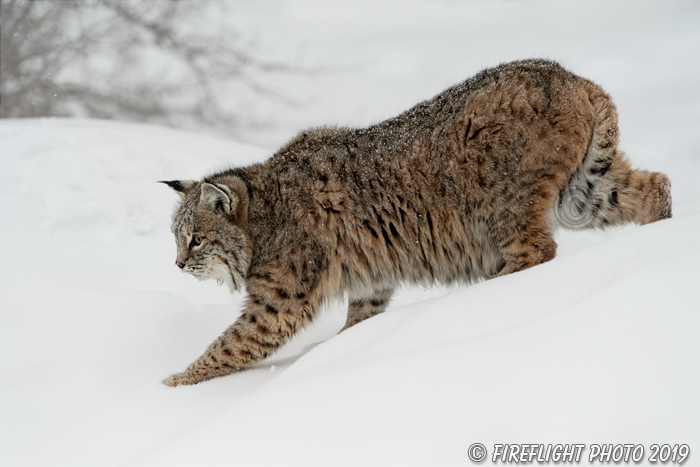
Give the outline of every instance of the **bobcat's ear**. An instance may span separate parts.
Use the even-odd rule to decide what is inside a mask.
[[[203,183],[201,187],[201,192],[200,201],[208,204],[213,210],[220,206],[228,216],[235,210],[235,202],[237,197],[231,192],[229,188],[224,185],[220,184]]]
[[[198,182],[194,180],[177,180],[175,181],[161,181],[158,183],[163,183],[167,185],[179,194],[184,198],[192,189]]]

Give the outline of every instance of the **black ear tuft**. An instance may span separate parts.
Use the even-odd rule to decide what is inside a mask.
[[[182,186],[180,182],[178,181],[160,181],[157,183],[162,183],[167,185],[174,190],[180,192],[184,191]]]
[[[175,191],[183,196],[187,195],[190,191],[197,183],[196,181],[192,180],[175,180],[173,181],[160,181],[159,183],[165,184]]]

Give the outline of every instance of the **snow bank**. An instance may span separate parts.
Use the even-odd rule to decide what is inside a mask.
[[[155,127],[88,121],[2,121],[0,131],[6,169],[1,189],[3,241],[0,247],[3,312],[0,330],[0,409],[2,454],[10,465],[121,465],[206,465],[234,458],[243,465],[286,464],[290,458],[307,465],[369,464],[438,465],[466,463],[465,450],[470,443],[539,442],[689,442],[698,438],[700,380],[697,369],[700,290],[697,286],[697,234],[700,229],[700,197],[692,200],[671,220],[646,226],[594,233],[567,233],[560,238],[563,252],[556,260],[521,273],[465,288],[403,293],[387,312],[334,337],[344,318],[339,306],[327,312],[322,321],[275,358],[248,372],[174,390],[160,385],[161,378],[188,365],[237,315],[242,299],[212,285],[189,280],[172,266],[174,247],[167,224],[176,196],[153,179],[202,174],[233,161],[253,161],[262,154],[254,148]]]

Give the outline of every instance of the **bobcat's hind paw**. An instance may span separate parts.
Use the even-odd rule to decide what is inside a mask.
[[[660,178],[658,199],[660,197],[659,206],[659,220],[664,219],[668,219],[672,217],[672,204],[671,187],[671,183],[669,179],[666,175],[662,174]]]
[[[194,377],[185,373],[176,373],[166,378],[161,382],[168,387],[174,387],[182,385],[189,385],[196,384],[202,380]]]

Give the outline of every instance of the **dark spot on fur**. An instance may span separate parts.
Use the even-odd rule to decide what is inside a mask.
[[[591,169],[590,172],[591,174],[601,176],[601,177],[605,175],[608,171],[610,167],[610,164],[607,164],[600,167],[596,167]]]
[[[617,190],[615,190],[611,192],[609,196],[609,202],[611,206],[612,207],[613,207],[617,206],[618,202],[618,194]]]
[[[399,237],[399,234],[396,228],[393,223],[390,222],[389,225],[390,231],[394,237]]]
[[[289,298],[289,294],[284,290],[280,288],[279,288],[277,289],[276,290],[277,294],[282,298],[285,299]]]
[[[276,314],[274,315],[278,314],[278,310],[272,306],[268,304],[267,306],[266,304],[266,311],[269,313]]]
[[[474,140],[486,127],[482,127],[478,129],[467,139],[471,140]]]
[[[371,300],[370,303],[373,307],[378,307],[384,304],[384,300],[383,300],[373,299],[375,300]]]
[[[274,349],[278,346],[275,343],[263,341],[259,339],[259,338],[255,336],[252,336],[247,339],[259,347],[270,349]]]
[[[229,356],[233,355],[232,354],[231,350],[227,348],[224,348],[222,352],[226,355]]]
[[[386,224],[385,223],[384,219],[374,206],[372,206],[372,209],[376,217],[378,222],[382,225]],[[420,197],[420,194],[419,195]]]
[[[390,248],[393,247],[393,244],[388,235],[386,231],[382,225],[381,232],[387,246],[388,247]]]
[[[366,218],[363,222],[363,223],[365,226],[375,238],[379,238],[379,236],[375,229],[374,230],[367,219]]]
[[[432,218],[429,211],[426,212],[426,217],[428,224],[430,232],[431,238],[434,238],[433,223]]]
[[[272,278],[269,275],[265,274],[251,274],[251,276],[249,277],[254,278],[261,279],[268,282],[274,282]]]

